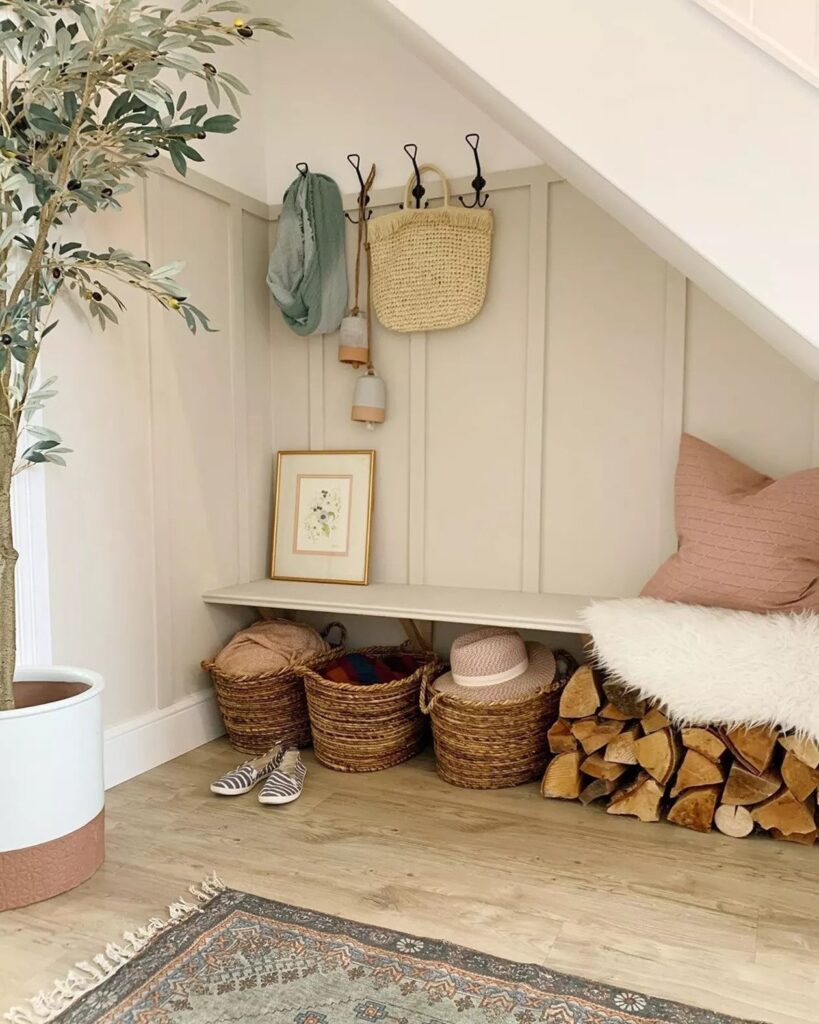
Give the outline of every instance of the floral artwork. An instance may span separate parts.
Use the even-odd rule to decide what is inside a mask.
[[[277,459],[271,578],[279,580],[365,585],[368,581],[375,456],[374,451],[301,451],[279,451]]]
[[[299,475],[297,485],[296,518],[294,534],[294,552],[302,554],[346,555],[348,550],[349,528],[350,521],[349,514],[352,486],[352,477],[348,475],[335,477],[304,475]]]

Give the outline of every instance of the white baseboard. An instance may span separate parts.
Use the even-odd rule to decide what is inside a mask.
[[[105,786],[108,789],[185,753],[224,734],[224,727],[217,709],[213,692],[209,690],[185,698],[166,708],[159,709],[106,730],[104,748]]]

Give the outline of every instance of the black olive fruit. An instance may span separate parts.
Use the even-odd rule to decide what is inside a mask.
[[[61,278],[62,274],[61,270],[57,267],[53,268],[51,273],[54,280],[58,280]]]
[[[217,71],[216,67],[211,63],[207,62],[203,64],[203,68],[207,73],[211,75],[216,75]]]
[[[159,157],[160,153],[161,152],[157,149],[152,152],[147,154],[147,158],[151,159],[155,159]]]
[[[13,341],[12,335],[5,333],[0,336],[0,343],[6,347],[11,345]]]
[[[251,38],[253,35],[253,29],[248,26],[243,26],[237,30],[238,35],[244,38]]]
[[[91,294],[91,298],[96,302],[101,302],[103,298],[102,292],[97,291],[93,291]]]
[[[70,191],[77,191],[82,187],[81,182],[77,179],[72,179],[68,181],[66,188]]]
[[[106,198],[110,198],[113,194],[113,189],[109,187],[104,187],[101,191],[102,197]]]
[[[207,135],[204,131],[201,131],[197,133],[196,137],[198,140],[202,140],[206,139]]]
[[[122,67],[127,72],[131,72],[135,70],[135,64],[131,61],[124,61]]]

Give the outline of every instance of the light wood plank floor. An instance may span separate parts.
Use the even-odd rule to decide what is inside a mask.
[[[540,799],[536,786],[486,793],[458,790],[438,780],[429,754],[382,774],[350,776],[326,771],[306,753],[309,771],[304,797],[286,808],[262,808],[253,795],[230,799],[211,797],[206,784],[237,760],[227,742],[220,739],[119,787],[108,794],[108,859],[103,869],[83,887],[43,904],[0,916],[0,1011],[65,973],[73,964],[161,910],[188,886],[214,870],[232,887],[350,918],[451,940],[516,960],[541,962],[557,969],[774,1024],[815,1024],[819,1017],[819,851],[761,838],[740,841],[609,816],[598,809]]]

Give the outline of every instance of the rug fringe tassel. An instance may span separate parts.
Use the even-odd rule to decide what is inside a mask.
[[[199,913],[214,898],[227,889],[215,873],[196,885],[190,886],[188,890],[195,903],[183,897],[168,906],[168,916],[164,919],[153,917],[142,928],[124,933],[121,942],[109,944],[90,961],[80,961],[63,979],[55,981],[50,991],[42,991],[28,1001],[28,1005],[15,1007],[3,1014],[3,1019],[11,1024],[48,1024],[78,1000],[110,978],[122,967],[135,957],[154,937]]]

